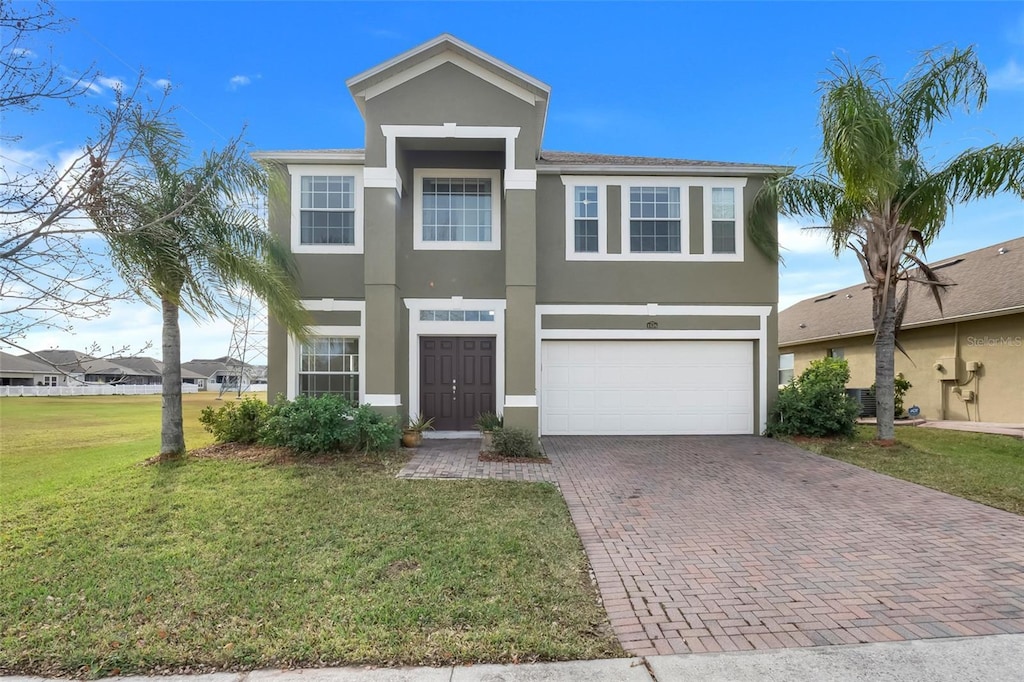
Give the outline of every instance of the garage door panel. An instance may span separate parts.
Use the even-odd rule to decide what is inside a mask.
[[[546,434],[746,434],[753,432],[753,344],[745,341],[546,341],[542,343],[542,370],[541,393],[542,431]]]

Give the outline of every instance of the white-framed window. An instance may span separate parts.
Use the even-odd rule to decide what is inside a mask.
[[[844,348],[840,347],[836,347],[827,349],[827,357],[831,358],[840,359],[845,359],[845,352]]]
[[[598,253],[600,248],[599,210],[600,206],[598,198],[599,189],[597,185],[578,185],[573,187],[573,252],[578,253]]]
[[[420,321],[466,322],[493,322],[495,319],[495,310],[471,310],[449,309],[421,309],[419,315]]]
[[[713,187],[711,208],[712,220],[712,232],[711,253],[716,254],[736,254],[736,233],[735,188],[729,187]]]
[[[785,385],[794,379],[794,371],[795,353],[785,353],[779,355],[779,374],[778,381],[779,385]]]
[[[45,375],[42,379],[43,386],[47,387],[58,386],[59,377],[55,375]]]
[[[681,187],[643,185],[629,187],[629,224],[629,253],[682,253]]]
[[[291,248],[294,253],[363,253],[363,229],[362,210],[363,196],[362,167],[339,165],[306,165],[290,164],[288,168],[291,178]]]
[[[297,394],[315,396],[323,395],[339,395],[355,403],[360,402],[360,341],[359,337],[337,336],[320,336],[311,338],[299,346],[299,356]]]
[[[420,250],[497,250],[501,248],[501,176],[499,170],[479,169],[415,169],[414,174],[414,248]]]

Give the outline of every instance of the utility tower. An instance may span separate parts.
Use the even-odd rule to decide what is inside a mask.
[[[254,383],[266,383],[268,319],[265,303],[248,291],[237,296],[236,313],[234,317],[232,334],[225,362],[227,366],[226,379],[221,385],[218,400],[228,393],[235,393],[237,399]]]

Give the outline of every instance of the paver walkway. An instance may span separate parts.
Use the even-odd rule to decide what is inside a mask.
[[[551,464],[528,462],[521,463],[505,462],[480,462],[479,457],[481,441],[479,437],[474,439],[425,439],[412,458],[398,474],[398,478],[417,479],[439,478],[444,479],[489,478],[517,481],[541,481],[556,482],[555,474]]]
[[[1024,633],[1024,518],[767,440],[753,437],[548,437],[543,441],[589,557],[614,630],[628,652],[635,655],[761,649],[985,634]]]

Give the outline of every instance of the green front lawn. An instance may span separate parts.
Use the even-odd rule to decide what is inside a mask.
[[[884,447],[874,442],[875,426],[859,426],[854,440],[816,440],[795,442],[800,447],[898,478],[903,479],[1002,509],[1024,515],[1024,440],[1008,436],[915,427],[896,427],[896,445]]]
[[[277,464],[232,460],[194,459],[183,465],[141,466],[140,462],[155,453],[159,399],[133,396],[104,407],[88,398],[13,398],[0,400],[0,672],[94,676],[121,673],[363,663],[379,665],[592,658],[623,654],[608,631],[587,574],[586,560],[560,494],[551,485],[480,481],[396,481],[397,459],[351,459],[333,464]],[[205,442],[192,421],[205,399],[189,396],[191,446]]]

